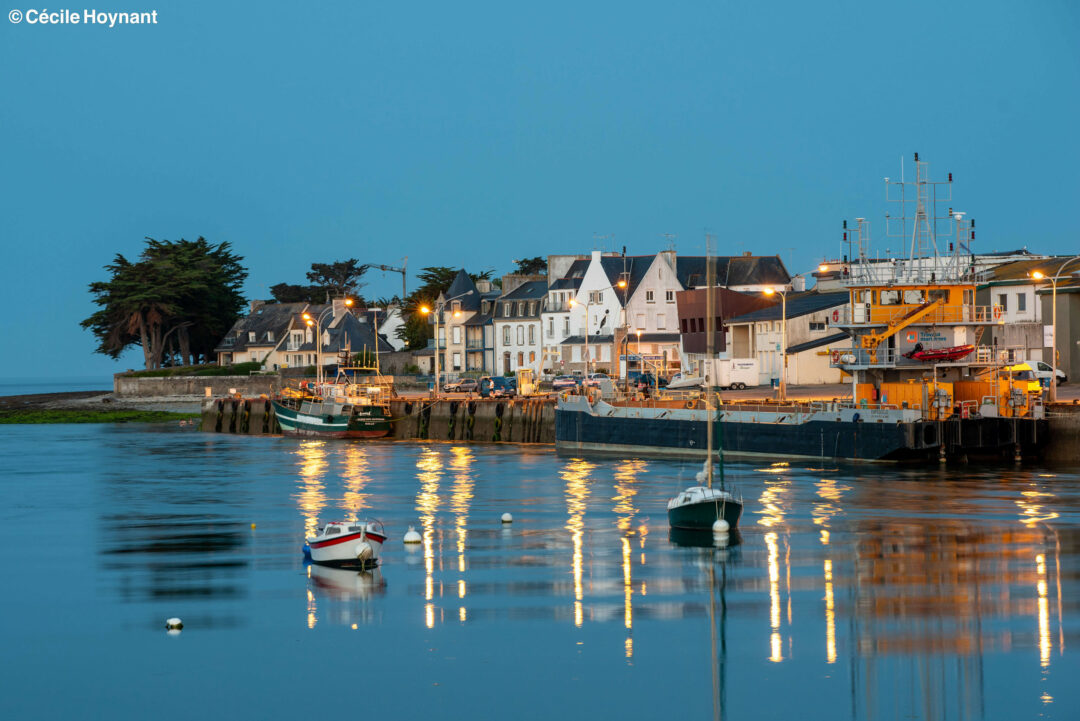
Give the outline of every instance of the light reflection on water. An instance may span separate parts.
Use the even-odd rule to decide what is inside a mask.
[[[64,448],[90,459],[49,477],[6,444],[0,448],[19,485],[3,484],[0,533],[25,539],[43,514],[91,531],[85,562],[72,564],[58,544],[45,546],[35,564],[20,564],[8,574],[14,588],[39,588],[62,569],[72,578],[66,594],[12,595],[0,627],[17,642],[49,646],[57,637],[52,619],[65,608],[91,608],[107,641],[87,640],[87,655],[115,645],[118,653],[157,636],[160,617],[184,616],[183,649],[249,665],[266,677],[308,673],[294,654],[265,649],[254,658],[240,650],[264,637],[308,656],[355,642],[385,665],[387,692],[365,700],[376,711],[395,713],[402,693],[429,712],[444,707],[436,688],[456,687],[454,716],[482,716],[486,707],[469,701],[480,680],[448,671],[443,660],[513,680],[515,692],[538,697],[551,685],[579,678],[581,687],[567,691],[581,712],[643,717],[670,712],[671,687],[686,689],[679,702],[691,717],[719,709],[727,719],[804,716],[809,700],[829,718],[1078,717],[1080,694],[1072,680],[1080,669],[1073,652],[1080,623],[1080,482],[1076,472],[1031,470],[844,468],[809,470],[796,466],[729,464],[728,473],[748,501],[741,528],[725,548],[715,548],[712,537],[668,533],[666,498],[693,481],[700,464],[652,460],[567,457],[536,449],[212,437],[132,428],[70,430]],[[390,533],[380,570],[364,574],[304,565],[299,550],[303,535],[326,520],[381,517]],[[46,673],[44,665],[23,695],[58,713]],[[172,671],[198,685],[214,677],[214,664],[196,662]],[[68,637],[50,656],[53,664],[75,664],[83,641]],[[154,689],[157,677],[134,667],[124,681]],[[409,525],[418,526],[423,542],[410,551],[400,541]],[[13,443],[29,445],[38,429],[18,428]],[[514,709],[517,716],[543,717],[543,706]],[[108,687],[112,677],[90,672],[86,682]],[[167,662],[169,650],[142,648],[141,653]],[[281,699],[267,714],[294,710]],[[17,711],[11,698],[0,701],[0,711]]]

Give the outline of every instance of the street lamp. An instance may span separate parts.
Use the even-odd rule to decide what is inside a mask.
[[[308,313],[303,313],[302,317],[309,327],[314,327],[315,335],[317,374],[316,379],[318,383],[323,383],[323,368],[321,360],[321,322],[326,314],[333,311],[333,305],[331,304],[320,313],[317,319]],[[344,298],[344,306],[351,307],[354,301],[350,298]]]
[[[1047,279],[1052,282],[1052,340],[1051,379],[1049,401],[1053,402],[1057,401],[1057,372],[1058,358],[1056,324],[1057,307],[1056,300],[1056,293],[1057,283],[1065,267],[1074,262],[1080,260],[1080,256],[1075,256],[1062,263],[1054,277],[1047,278],[1041,271],[1033,271],[1030,276],[1036,281]]]
[[[774,289],[770,287],[764,289],[763,292],[766,296],[770,296],[776,293],[780,293],[782,300],[781,357],[781,375],[779,383],[779,400],[786,400],[786,369],[787,365],[786,358],[786,291]]]
[[[595,303],[590,300],[584,304],[585,308],[585,376],[588,380],[589,372],[589,345],[588,341],[589,335],[589,307],[595,305],[602,305],[602,303]],[[572,308],[579,304],[574,298],[569,301],[570,308]],[[605,309],[605,316],[609,312]]]
[[[434,311],[435,325],[435,342],[434,365],[434,372],[435,376],[434,389],[435,398],[437,399],[440,393],[439,368],[439,357],[440,353],[439,342],[439,320],[446,303],[472,294],[472,289],[450,298],[447,298],[440,302],[436,302],[433,309],[426,306],[420,306],[419,311],[426,316]],[[454,310],[453,317],[460,317],[461,313],[460,310]]]

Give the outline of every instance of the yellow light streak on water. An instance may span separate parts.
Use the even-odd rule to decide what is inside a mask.
[[[571,569],[574,583],[574,610],[575,626],[580,627],[583,622],[583,610],[582,606],[583,592],[583,538],[584,520],[589,492],[588,482],[589,475],[596,466],[580,459],[571,459],[564,465],[561,475],[566,484],[565,490],[568,518],[565,528],[570,532],[573,548]]]
[[[354,521],[361,520],[360,513],[367,508],[367,495],[363,491],[370,481],[369,462],[366,452],[361,444],[351,443],[344,448],[345,463],[344,478],[345,490],[342,507],[348,514],[348,519]]]
[[[443,462],[441,454],[436,449],[426,449],[417,460],[416,465],[418,472],[417,476],[420,483],[416,501],[416,509],[419,515],[422,528],[423,549],[425,570],[425,601],[431,601],[434,594],[434,550],[435,522],[440,500],[438,494]],[[434,622],[433,607],[429,602],[426,607],[425,618],[426,625],[431,628]]]
[[[327,502],[323,480],[327,467],[326,454],[326,441],[318,440],[301,441],[295,452],[299,458],[301,487],[297,496],[299,509],[304,517],[305,523],[305,535],[310,536],[315,535],[318,525],[319,515],[326,506]]]
[[[626,629],[631,629],[633,624],[632,601],[633,591],[631,569],[631,547],[629,539],[625,537],[621,539],[622,541],[622,548],[624,591],[624,624]]]
[[[837,657],[836,646],[834,593],[832,563],[831,559],[825,559],[824,564],[826,619],[826,641],[827,663],[831,664],[835,662]]]
[[[778,561],[779,555],[777,541],[778,537],[776,532],[768,532],[764,537],[768,552],[767,562],[769,578],[770,610],[770,626],[772,630],[770,638],[771,653],[769,659],[773,662],[779,662],[783,660],[781,649],[781,640],[779,632],[781,619],[779,583],[779,565]]]
[[[464,573],[466,568],[465,555],[468,517],[475,484],[471,471],[476,458],[469,447],[452,447],[451,452],[450,468],[454,475],[454,483],[452,487],[450,505],[455,517],[456,548],[458,556],[458,573]]]
[[[1050,629],[1048,589],[1046,578],[1046,569],[1045,558],[1044,554],[1037,554],[1036,559],[1036,568],[1038,576],[1037,586],[1038,598],[1037,604],[1038,612],[1040,666],[1046,669],[1050,664],[1050,659],[1052,651],[1052,645]]]

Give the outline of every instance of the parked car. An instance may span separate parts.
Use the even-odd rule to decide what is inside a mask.
[[[479,392],[482,398],[495,397],[513,397],[516,393],[516,379],[500,376],[494,377],[485,377],[480,379],[479,386]]]
[[[610,381],[608,374],[603,372],[597,372],[591,374],[581,382],[584,387],[599,387],[602,381],[606,380]]]
[[[556,376],[552,383],[553,390],[557,392],[577,389],[579,382],[576,376],[569,375]]]
[[[448,386],[447,391],[464,392],[477,392],[479,388],[479,384],[476,378],[464,378],[455,383],[452,388]]]

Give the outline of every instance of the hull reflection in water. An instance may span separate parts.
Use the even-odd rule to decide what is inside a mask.
[[[337,600],[363,600],[386,593],[386,583],[379,568],[364,571],[336,568],[313,563],[308,565],[312,587],[318,595]]]
[[[669,539],[673,544],[682,547],[715,548],[713,547],[732,548],[742,543],[742,537],[738,529],[732,528],[726,538],[722,540],[710,530],[693,529],[672,527],[669,531]]]

